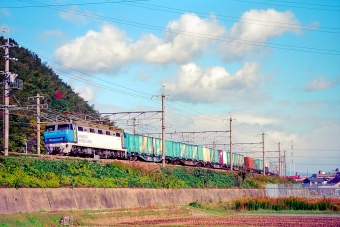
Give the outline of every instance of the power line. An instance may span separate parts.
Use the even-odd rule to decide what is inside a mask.
[[[175,29],[164,28],[162,27],[150,25],[112,18],[99,15],[90,14],[88,13],[84,13],[74,10],[66,10],[61,8],[55,7],[46,7],[56,10],[84,16],[103,20],[112,21],[117,23],[124,24],[130,26],[145,28],[153,30],[170,32],[171,33],[185,35],[200,38],[220,41],[225,42],[231,42],[244,45],[259,46],[259,47],[280,49],[312,53],[324,54],[335,55],[340,55],[339,51],[323,49],[315,48],[294,46],[292,45],[287,45],[271,43],[260,42],[248,40],[230,38],[199,33],[179,30]],[[34,4],[42,4],[38,3],[31,1]]]
[[[298,149],[294,148],[295,149],[285,149],[288,150],[301,150],[316,151],[340,151],[340,150],[334,149],[323,149],[325,148],[317,149],[313,148],[309,149],[309,148],[302,149]]]
[[[174,8],[161,6],[157,5],[143,3],[142,4],[143,0],[139,1],[121,1],[91,2],[85,3],[63,4],[51,4],[31,6],[24,6],[4,7],[1,8],[28,8],[45,7],[43,8],[50,7],[56,7],[73,6],[92,5],[113,4],[121,4],[133,6],[166,12],[176,13],[180,14],[185,13],[186,15],[188,11],[198,14],[211,15],[208,13],[203,12]],[[248,23],[247,21],[264,22],[272,24],[281,24],[306,27],[307,28],[313,28],[309,29],[302,28],[302,30],[321,32],[338,33],[340,32],[325,31],[315,30],[316,28],[320,29],[340,29],[340,28],[325,27],[321,27],[310,25],[303,25],[290,23],[286,23],[271,21],[243,18],[221,15],[217,14],[216,16],[221,17],[238,19],[239,20],[234,20],[218,19],[224,21],[237,21],[240,23]],[[273,27],[290,28],[286,27],[277,26],[266,24],[255,24],[258,25],[269,26]],[[317,3],[312,5],[318,5]],[[320,6],[326,6],[325,4]],[[157,8],[151,8],[155,6]],[[301,4],[300,2],[296,4]]]
[[[326,164],[317,163],[319,164],[313,163],[296,163],[294,164],[303,165],[339,165],[339,163],[335,163],[337,164],[333,163],[335,164],[330,163]]]
[[[57,7],[74,6],[91,5],[98,5],[123,3],[126,2],[132,2],[145,1],[149,1],[147,0],[123,0],[119,1],[113,1],[97,2],[79,3],[61,4],[49,4],[37,6],[5,6],[0,8],[4,8],[9,9],[24,8],[36,8],[53,7]],[[26,2],[28,1],[21,0],[17,0],[22,2]],[[29,1],[28,3],[30,3]]]
[[[125,87],[121,85],[116,84],[109,81],[104,80],[97,77],[83,72],[73,68],[60,63],[53,60],[49,58],[39,55],[39,56],[48,60],[56,64],[60,65],[64,67],[80,73],[84,75],[92,77],[97,79],[98,80],[103,81],[103,82],[111,84],[115,86],[130,90],[136,92],[151,96],[153,95],[143,92],[139,91],[129,88]]]
[[[308,155],[304,156],[297,156],[293,155],[295,156],[286,156],[288,157],[292,157],[296,158],[294,157],[303,158],[307,158],[305,159],[310,158],[319,158],[317,159],[322,158],[327,158],[325,159],[332,158],[340,158],[338,157],[331,157],[317,156],[306,156]]]
[[[271,0],[265,0],[263,1],[277,2],[288,3],[292,3],[302,5],[313,5],[317,6],[332,7],[340,7],[340,6],[332,5],[315,4],[313,3],[307,3],[291,2],[287,1]]]
[[[318,29],[332,29],[339,30],[340,28],[325,27],[321,27],[313,25],[294,24],[292,23],[285,23],[274,21],[259,20],[250,18],[242,18],[223,15],[217,14],[216,17],[219,17],[219,20],[224,21],[231,21],[240,23],[251,24],[273,27],[284,28],[294,29],[299,28],[302,30],[317,32],[335,33],[339,33],[339,31],[329,31],[315,30]],[[185,14],[191,16],[193,16],[187,12],[189,11],[199,15],[211,15],[207,13],[189,10],[184,10],[176,8],[166,7],[156,5],[141,3],[138,2],[133,4],[129,3],[123,3],[125,2],[121,3],[121,4],[139,7],[149,9],[180,14],[184,13]],[[291,26],[295,26],[296,27],[278,26],[274,24],[278,24]],[[268,23],[270,24],[265,24],[253,23],[255,22],[263,22]],[[224,19],[222,18],[234,18],[232,19]],[[147,7],[147,6],[151,6],[151,7]],[[155,8],[151,8],[153,7],[157,7]]]
[[[78,80],[88,84],[102,88],[111,91],[134,97],[145,99],[151,99],[149,98],[153,95],[149,94],[132,89],[119,85],[113,83],[96,77],[88,74],[81,71],[64,65],[49,58],[39,55],[39,56],[52,62],[80,73],[88,76],[93,77],[104,82],[112,84],[112,85],[120,87],[147,95],[151,95],[150,96],[145,96],[135,94],[120,90],[112,88],[109,87],[101,84],[96,83],[79,76],[72,75],[59,69],[53,68],[55,71],[60,72],[68,75],[61,75],[72,79],[77,78],[78,78]],[[176,111],[181,112],[191,117],[201,119],[206,119],[206,120],[209,118],[220,121],[222,120],[211,116],[204,114],[206,117],[199,116],[183,110],[179,109],[168,104],[168,108],[172,109]],[[194,111],[194,110],[191,109],[186,107],[185,106],[171,100],[169,100],[176,104],[192,111]],[[198,113],[200,112],[195,111],[196,112]]]
[[[333,11],[337,12],[340,11],[340,10],[336,9],[328,9],[318,8],[314,8],[299,6],[285,5],[269,3],[258,2],[254,1],[242,0],[231,0],[234,1],[243,2],[259,4],[271,5],[280,6],[289,7],[305,9],[317,10],[326,11]],[[279,2],[284,2],[282,1],[276,1]],[[286,2],[289,3],[293,3],[291,2]],[[328,5],[323,5],[326,6]],[[334,6],[337,7],[339,6]]]

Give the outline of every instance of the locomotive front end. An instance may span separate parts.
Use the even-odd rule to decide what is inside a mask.
[[[62,122],[60,123],[53,123],[46,125],[44,135],[44,140],[46,148],[47,153],[50,154],[59,154],[63,155],[68,154],[70,153],[73,145],[75,143],[77,139],[76,128],[73,127],[72,123],[68,122]]]

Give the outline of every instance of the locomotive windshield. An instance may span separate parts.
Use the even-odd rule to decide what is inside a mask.
[[[72,130],[72,124],[61,124],[59,125],[58,126],[58,130]]]
[[[54,131],[55,129],[55,125],[49,125],[51,126],[46,126],[45,129],[45,131]]]

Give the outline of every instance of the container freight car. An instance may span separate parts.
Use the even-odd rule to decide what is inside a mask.
[[[257,170],[263,170],[263,160],[259,159],[254,159],[254,168]]]
[[[140,135],[126,133],[113,127],[106,126],[82,122],[57,122],[46,125],[44,136],[44,140],[47,152],[48,154],[81,156],[88,157],[98,155],[102,158],[113,158],[135,160],[137,159],[150,162],[162,162],[162,144],[161,139]],[[226,151],[185,143],[166,140],[165,145],[166,154],[165,159],[167,163],[215,168],[230,169],[230,153]],[[243,168],[244,163],[244,159],[243,155],[233,153],[232,156],[235,169]]]
[[[254,158],[248,157],[244,157],[244,167],[247,169],[254,169]]]

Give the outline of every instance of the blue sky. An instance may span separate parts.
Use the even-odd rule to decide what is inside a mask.
[[[10,36],[23,46],[36,53],[55,70],[60,77],[101,112],[161,110],[161,102],[155,96],[164,92],[168,97],[166,104],[166,122],[168,132],[229,130],[229,122],[224,119],[234,118],[232,132],[233,150],[252,157],[261,157],[261,146],[249,145],[236,145],[238,143],[261,142],[261,133],[265,132],[265,151],[279,150],[277,143],[281,142],[281,151],[287,150],[287,172],[294,169],[292,163],[292,151],[296,171],[303,172],[331,171],[340,166],[340,25],[340,4],[336,1],[278,1],[256,0],[192,1],[148,1],[62,0],[46,1],[14,0],[0,2],[0,28],[10,28]],[[143,120],[139,119],[138,133],[160,132],[160,122],[156,120]],[[220,137],[214,134],[196,138],[195,143],[228,143],[227,133]],[[278,162],[278,152],[269,152],[266,161]],[[118,124],[131,133],[131,122],[123,121]]]

